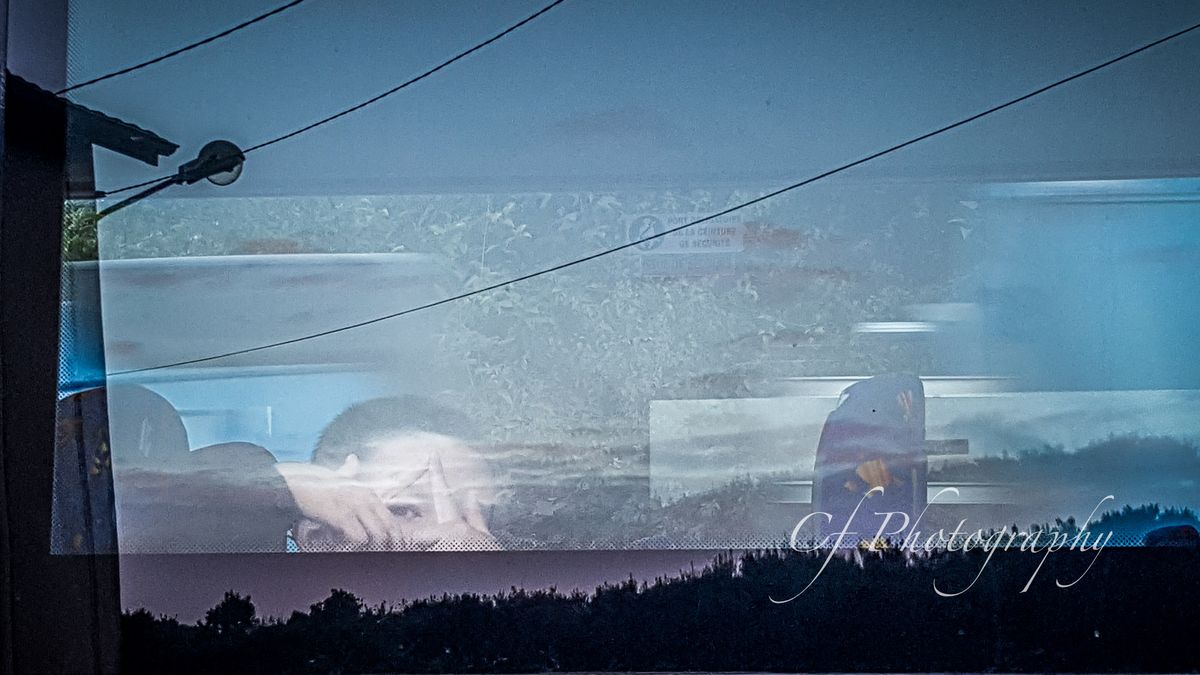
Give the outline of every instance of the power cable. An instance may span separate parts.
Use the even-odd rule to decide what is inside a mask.
[[[1000,104],[824,172],[715,213],[663,231],[579,258],[483,287],[393,313],[307,335],[252,347],[155,366],[151,366],[108,373],[111,377],[208,362],[289,345],[352,330],[426,310],[570,268],[721,217],[816,182],[963,126],[1103,69],[1199,29],[1200,23],[1181,30]]]
[[[142,69],[169,59],[197,48],[216,41],[290,9],[300,4],[306,0],[292,0],[267,12],[245,21],[223,31],[150,59],[67,87],[56,92],[55,95],[61,96],[88,86]]]
[[[369,106],[429,77],[460,60],[502,39],[548,12],[567,0],[555,0],[544,7],[486,40],[467,49],[414,77],[375,96],[316,121],[282,135],[246,148],[244,155],[290,139]],[[98,191],[98,196],[111,196],[169,178],[169,175],[151,180],[109,191]]]

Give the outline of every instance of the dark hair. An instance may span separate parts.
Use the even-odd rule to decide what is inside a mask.
[[[169,401],[158,393],[139,385],[115,385],[107,387],[107,409],[110,443],[115,459],[119,465],[126,467],[148,464],[160,467],[186,460],[189,456],[189,444],[188,435],[179,413]]]
[[[328,466],[339,466],[350,453],[361,453],[366,445],[396,434],[419,432],[435,433],[467,440],[477,438],[477,430],[468,418],[454,410],[437,404],[423,397],[406,395],[394,397],[378,398],[356,403],[342,412],[322,431],[313,454],[312,463]]]

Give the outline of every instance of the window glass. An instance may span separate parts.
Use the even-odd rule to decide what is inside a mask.
[[[1044,6],[1028,18],[978,4],[933,13],[873,7],[891,37],[877,42],[852,14],[785,2],[738,13],[716,3],[657,5],[566,4],[471,58],[361,111],[261,149],[259,145],[390,88],[538,9],[520,1],[487,6],[368,3],[352,12],[312,2],[203,50],[68,94],[72,99],[179,145],[151,168],[132,151],[95,150],[95,189],[110,190],[173,172],[213,140],[230,140],[247,152],[236,182],[176,185],[105,213],[137,190],[71,202],[65,229],[57,551],[117,548],[124,553],[759,548],[820,536],[861,503],[949,528],[965,518],[972,530],[1089,519],[1129,506],[1196,509],[1200,399],[1198,276],[1200,183],[1192,119],[1194,42],[1163,47],[956,130],[782,195],[774,191],[1037,88],[1178,28],[1183,8],[1173,5],[1131,24],[1129,7],[1081,24],[1081,8]],[[152,3],[70,3],[71,81],[82,81],[245,18],[242,2],[162,10]],[[858,538],[897,534],[871,514],[859,521]],[[1123,528],[1116,542],[1139,544],[1150,526]]]

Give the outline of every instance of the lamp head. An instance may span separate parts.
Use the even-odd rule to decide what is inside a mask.
[[[240,148],[232,142],[223,140],[214,140],[203,146],[196,159],[181,165],[176,179],[181,183],[192,184],[204,178],[217,186],[226,186],[237,180],[243,169],[245,157]]]

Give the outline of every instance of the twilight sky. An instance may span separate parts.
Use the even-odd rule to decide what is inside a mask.
[[[508,591],[512,587],[535,589],[554,587],[565,594],[577,589],[589,592],[605,582],[621,582],[631,577],[652,582],[656,576],[675,576],[692,568],[700,570],[720,552],[682,551],[577,551],[569,552],[282,554],[206,555],[126,555],[121,558],[122,603],[129,608],[143,607],[190,622],[200,619],[230,588],[251,596],[261,616],[285,617],[327,597],[331,588],[342,588],[353,592],[371,605],[452,593],[488,594]]]

